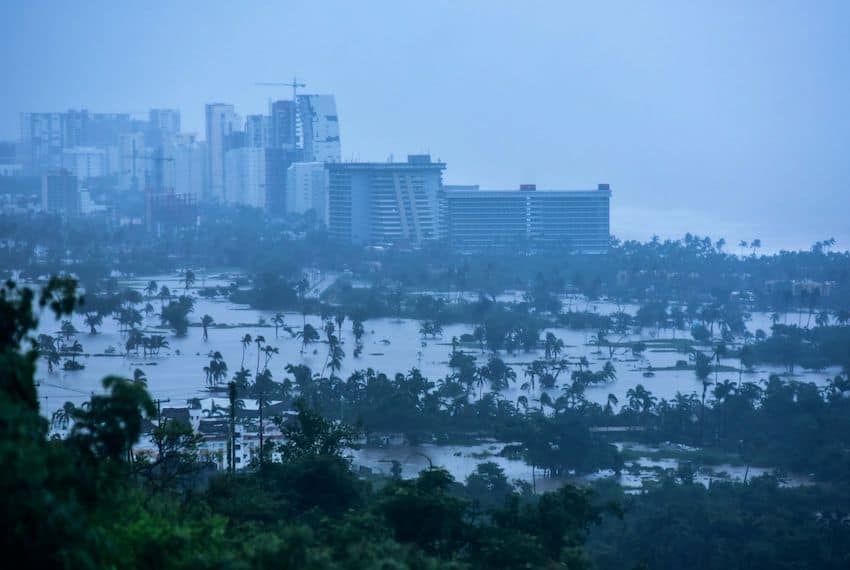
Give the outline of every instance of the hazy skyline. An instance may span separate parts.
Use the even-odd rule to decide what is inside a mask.
[[[269,97],[289,98],[290,90],[254,86],[257,81],[286,81],[295,73],[309,85],[305,91],[336,94],[344,159],[379,160],[425,150],[448,163],[445,182],[477,184],[487,188],[512,188],[525,181],[552,188],[590,188],[603,181],[612,185],[612,232],[622,238],[679,235],[688,230],[730,240],[761,237],[767,248],[806,247],[816,240],[835,237],[841,250],[850,246],[850,160],[850,5],[844,2],[608,3],[591,6],[553,2],[525,5],[488,2],[246,3],[198,2],[126,4],[95,1],[74,3],[5,1],[0,8],[0,47],[3,51],[4,89],[0,90],[0,139],[17,139],[19,112],[77,109],[144,113],[151,107],[179,107],[185,131],[203,133],[204,103],[215,101],[233,102],[241,114],[265,112]]]

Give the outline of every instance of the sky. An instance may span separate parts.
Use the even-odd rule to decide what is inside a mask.
[[[444,182],[502,189],[535,182],[539,188],[585,189],[604,181],[612,186],[612,232],[622,238],[677,237],[688,231],[734,240],[760,238],[767,249],[809,247],[814,241],[834,237],[842,250],[850,245],[850,2],[841,0],[785,1],[543,2],[459,1],[203,1],[1,0],[0,13],[0,139],[16,139],[20,112],[86,108],[91,111],[144,113],[151,107],[180,108],[184,130],[204,134],[204,103],[231,102],[242,115],[264,112],[270,98],[289,98],[291,89],[256,86],[256,82],[287,81],[295,74],[308,85],[306,92],[336,94],[344,160],[403,160],[407,153],[429,152],[448,164]]]

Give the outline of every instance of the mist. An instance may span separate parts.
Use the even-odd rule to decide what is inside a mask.
[[[342,122],[343,160],[378,160],[426,151],[448,164],[444,180],[451,184],[480,184],[482,188],[514,188],[525,182],[544,188],[587,188],[601,181],[612,185],[612,233],[622,238],[679,237],[688,231],[734,240],[760,238],[767,250],[808,247],[817,240],[834,237],[843,250],[850,241],[847,150],[850,146],[850,77],[850,9],[845,2],[818,2],[817,9],[800,2],[601,3],[595,6],[555,2],[519,7],[482,2],[407,4],[392,2],[251,2],[237,7],[227,2],[68,3],[9,1],[0,6],[0,47],[4,54],[4,89],[0,90],[0,140],[17,138],[19,112],[77,109],[144,113],[154,106],[180,109],[184,130],[204,135],[204,103],[226,100],[244,114],[264,112],[270,99],[288,97],[288,90],[256,86],[257,82],[288,81],[295,74],[314,92],[335,93]]]

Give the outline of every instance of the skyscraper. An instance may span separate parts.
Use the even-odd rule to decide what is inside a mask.
[[[63,145],[63,120],[62,113],[21,113],[20,118],[20,144],[21,154],[24,170],[30,174],[37,174],[48,168],[59,168],[61,164],[61,156]]]
[[[300,128],[300,146],[302,150],[303,160],[307,162],[339,162],[341,158],[341,153],[339,125],[334,96],[330,95],[299,95],[298,100],[298,116]]]
[[[439,234],[439,198],[445,164],[440,162],[432,162],[429,155],[410,155],[405,163],[326,163],[329,175],[328,192],[328,226],[331,236],[350,243],[383,245],[396,244],[420,245],[424,242],[437,239]]]
[[[151,109],[149,112],[149,117],[146,143],[153,148],[159,147],[165,144],[180,132],[180,112],[176,109]]]
[[[289,100],[280,100],[272,103],[270,109],[270,142],[269,146],[272,148],[281,148],[285,150],[292,150],[296,148],[297,144],[297,124],[296,107],[294,102]]]
[[[206,199],[217,201],[225,201],[226,153],[229,149],[229,142],[234,134],[241,130],[241,122],[239,117],[236,113],[233,105],[221,103],[206,104],[207,181]]]
[[[258,114],[256,115],[248,115],[246,118],[246,137],[245,146],[257,148],[266,148],[270,146],[270,128],[271,124],[270,117],[265,115]]]

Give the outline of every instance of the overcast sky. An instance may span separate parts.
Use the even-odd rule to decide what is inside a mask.
[[[767,247],[807,246],[817,239],[835,237],[844,250],[850,241],[850,2],[821,0],[790,2],[497,2],[430,1],[166,2],[1,0],[0,5],[0,140],[17,138],[19,112],[87,108],[92,111],[144,112],[151,107],[179,107],[185,130],[203,134],[203,103],[215,101],[233,102],[241,114],[264,112],[269,97],[289,96],[290,90],[254,86],[257,81],[286,81],[295,73],[309,85],[306,91],[336,94],[344,159],[380,160],[426,150],[448,163],[447,183],[477,183],[486,188],[513,188],[523,181],[554,188],[588,188],[607,181],[613,188],[613,233],[627,237],[664,236],[690,230],[732,240],[761,237]]]

